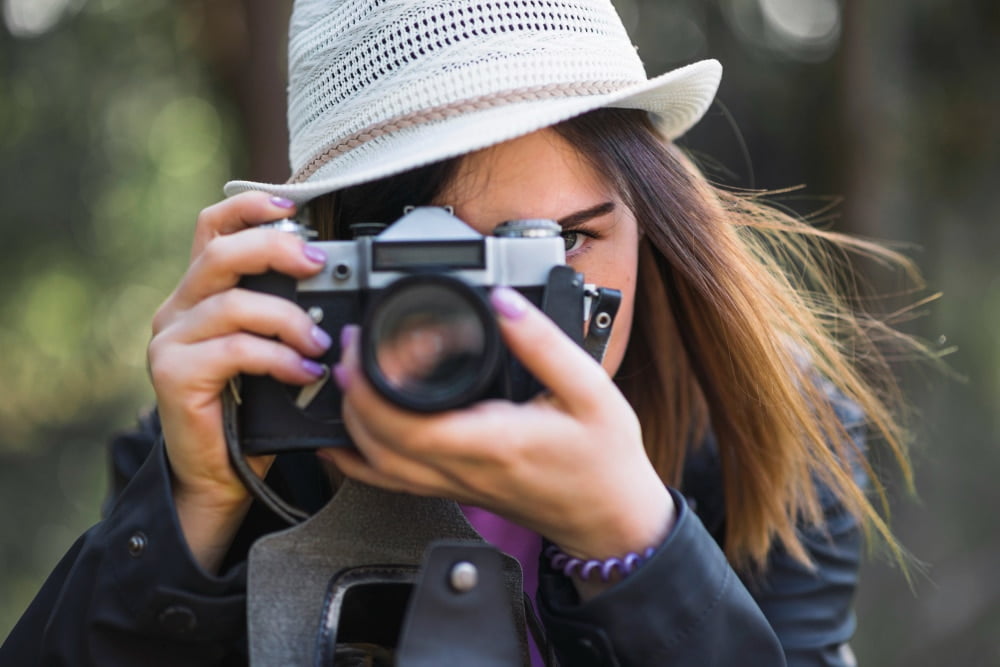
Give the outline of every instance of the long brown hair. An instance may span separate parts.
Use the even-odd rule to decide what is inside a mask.
[[[837,285],[832,249],[854,250],[905,265],[906,260],[880,246],[822,230],[760,202],[757,196],[737,194],[712,186],[674,144],[661,137],[647,113],[606,108],[565,122],[553,128],[609,179],[637,219],[641,235],[635,315],[630,342],[616,382],[639,416],[647,455],[664,482],[679,487],[688,450],[712,429],[718,444],[726,512],[724,547],[730,562],[745,570],[761,568],[776,541],[805,564],[810,560],[796,533],[799,522],[822,525],[821,487],[830,489],[849,511],[895,546],[887,525],[856,481],[851,465],[859,465],[875,478],[824,387],[831,383],[862,411],[871,430],[887,444],[909,482],[910,473],[899,416],[899,393],[872,335],[887,326],[852,310]],[[311,205],[311,215],[323,238],[343,238],[344,220],[392,221],[404,204],[429,204],[456,173],[460,158],[320,198]]]

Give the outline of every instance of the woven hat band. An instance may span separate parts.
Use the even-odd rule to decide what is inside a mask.
[[[354,150],[379,137],[412,127],[446,120],[450,118],[515,103],[553,99],[609,94],[634,84],[633,80],[608,82],[557,84],[518,89],[479,97],[414,112],[365,129],[349,137],[332,143],[309,160],[289,178],[289,183],[305,182],[328,162],[349,151]]]

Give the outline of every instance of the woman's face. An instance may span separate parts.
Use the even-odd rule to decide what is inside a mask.
[[[567,262],[585,276],[586,282],[622,291],[622,301],[603,364],[610,376],[617,372],[624,355],[632,324],[638,253],[638,230],[635,218],[614,190],[573,147],[552,130],[546,129],[472,154],[463,159],[454,181],[445,187],[435,204],[453,206],[457,216],[485,235],[490,235],[496,225],[511,219],[544,218],[556,220],[562,225],[567,242]]]

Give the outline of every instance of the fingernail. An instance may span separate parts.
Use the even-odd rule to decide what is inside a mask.
[[[356,325],[347,324],[341,329],[340,338],[341,349],[345,350],[351,346],[356,339],[359,329],[360,328]]]
[[[295,207],[295,203],[287,198],[276,196],[270,198],[270,203],[280,208],[290,209]]]
[[[312,262],[319,264],[325,264],[328,255],[320,248],[307,244],[303,245],[303,252],[307,259],[308,259]]]
[[[527,303],[523,296],[511,288],[501,286],[493,289],[490,295],[490,300],[493,307],[501,316],[511,320],[518,320],[527,312]]]
[[[332,340],[329,334],[319,326],[314,326],[311,331],[311,337],[316,344],[324,350],[328,349],[332,342]]]
[[[343,364],[337,364],[333,369],[333,375],[336,382],[341,391],[346,391],[350,383],[350,378],[351,374],[349,369]]]
[[[303,359],[301,362],[301,367],[308,373],[313,376],[318,378],[323,376],[326,372],[326,370],[324,366],[310,359]]]

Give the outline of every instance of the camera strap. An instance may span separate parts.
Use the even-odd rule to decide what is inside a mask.
[[[291,505],[269,488],[250,467],[246,460],[240,444],[238,409],[240,402],[240,377],[230,379],[228,391],[222,391],[223,423],[223,430],[230,462],[234,472],[254,499],[290,525],[295,525],[309,517],[308,513]]]

